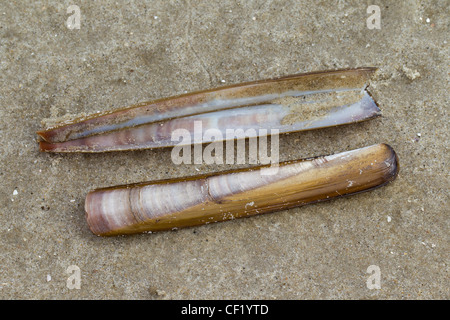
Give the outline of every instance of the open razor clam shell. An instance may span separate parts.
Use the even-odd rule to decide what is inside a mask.
[[[113,187],[95,190],[88,193],[85,203],[86,218],[91,231],[96,235],[107,236],[173,229],[205,224],[281,210],[366,191],[383,185],[396,178],[399,169],[398,160],[393,149],[384,143],[328,156],[285,162],[274,168],[257,167],[207,175]],[[262,170],[275,170],[274,174]]]
[[[41,150],[51,152],[99,152],[167,147],[180,144],[178,140],[172,138],[172,133],[177,129],[187,130],[192,137],[186,144],[195,143],[194,127],[197,122],[201,128],[202,143],[227,140],[226,130],[245,129],[247,138],[270,134],[272,129],[277,129],[276,133],[285,133],[329,127],[367,120],[380,115],[380,110],[372,98],[365,90],[369,80],[376,68],[353,69],[319,72],[296,75],[275,79],[251,82],[162,99],[111,112],[81,118],[44,131],[39,131],[38,135],[44,140],[39,142]],[[208,129],[214,129],[216,134],[202,137]]]

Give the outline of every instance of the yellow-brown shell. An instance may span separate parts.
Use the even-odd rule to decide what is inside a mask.
[[[257,128],[266,130],[277,129],[279,133],[284,133],[315,129],[346,124],[371,119],[381,114],[380,110],[365,89],[375,68],[360,68],[293,75],[281,78],[244,83],[177,96],[144,103],[134,106],[81,118],[38,132],[41,139],[40,150],[50,152],[98,152],[168,147],[179,143],[171,140],[171,133],[177,129],[187,129],[193,137],[193,125],[195,121],[201,122],[203,132],[209,129],[216,129],[224,133],[228,129],[242,129]],[[203,139],[202,143],[211,142]]]
[[[384,143],[372,146],[328,156],[280,163],[278,168],[274,168],[276,174],[262,173],[268,167],[258,167],[215,174],[113,187],[92,191],[86,196],[85,207],[87,221],[92,232],[98,235],[105,236],[165,230],[204,224],[282,210],[307,204],[366,191],[383,185],[395,178],[399,169],[398,159],[393,149]]]

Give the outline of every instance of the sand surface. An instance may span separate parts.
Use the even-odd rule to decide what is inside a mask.
[[[448,174],[449,134],[448,1],[378,1],[381,17],[380,29],[369,29],[366,24],[368,3],[359,1],[150,1],[76,1],[81,13],[80,29],[68,29],[66,21],[74,13],[66,12],[73,1],[1,1],[0,10],[0,298],[5,299],[432,299],[449,299],[449,178]],[[170,161],[171,149],[99,154],[47,154],[39,151],[35,132],[42,129],[42,120],[109,110],[145,101],[223,85],[283,76],[295,73],[375,65],[379,69],[368,89],[382,110],[382,118],[354,125],[280,136],[280,161],[340,152],[383,142],[392,146],[400,158],[400,174],[393,183],[368,193],[266,215],[174,231],[103,239],[90,233],[84,215],[84,197],[90,189],[115,185],[219,171],[248,165],[175,165]],[[372,264],[380,268],[381,289],[367,288],[368,268]],[[67,286],[74,269],[69,266],[78,266],[81,281],[79,290]]]

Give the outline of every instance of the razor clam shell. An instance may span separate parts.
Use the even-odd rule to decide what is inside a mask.
[[[41,151],[58,152],[98,152],[143,149],[179,145],[178,141],[172,141],[171,133],[176,129],[188,129],[194,142],[194,122],[199,121],[202,125],[203,133],[209,129],[219,129],[223,138],[213,139],[217,141],[226,139],[225,129],[255,129],[257,134],[249,133],[246,137],[252,137],[260,135],[259,129],[271,130],[276,129],[283,133],[321,128],[351,123],[370,119],[380,115],[380,109],[365,90],[367,83],[376,68],[361,68],[294,75],[282,78],[245,83],[158,100],[103,114],[90,116],[43,131],[37,132],[44,141],[40,142]],[[203,144],[213,140],[203,140]]]
[[[276,174],[266,175],[260,173],[267,167],[260,167],[179,179],[165,180],[100,189],[89,192],[86,197],[85,208],[88,225],[93,233],[102,236],[107,236],[174,229],[216,222],[297,207],[307,204],[366,191],[384,185],[395,178],[399,170],[398,159],[393,149],[384,143],[333,155],[280,163]]]

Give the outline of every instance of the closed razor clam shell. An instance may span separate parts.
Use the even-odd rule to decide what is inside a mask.
[[[175,229],[221,221],[281,210],[369,190],[382,185],[394,179],[399,169],[397,156],[392,148],[384,143],[328,156],[280,163],[277,168],[258,167],[227,172],[179,179],[165,180],[93,190],[86,197],[85,208],[88,225],[94,234],[106,236]]]
[[[354,69],[302,74],[276,79],[253,82],[187,94],[146,103],[108,113],[88,117],[50,129],[38,132],[42,139],[40,146],[42,151],[57,152],[98,152],[141,149],[172,146],[177,143],[171,140],[171,133],[176,129],[187,129],[193,136],[194,121],[201,121],[204,131],[210,128],[219,129],[225,139],[225,129],[278,129],[282,133],[314,129],[366,120],[378,116],[380,111],[375,102],[364,90],[375,68]]]

